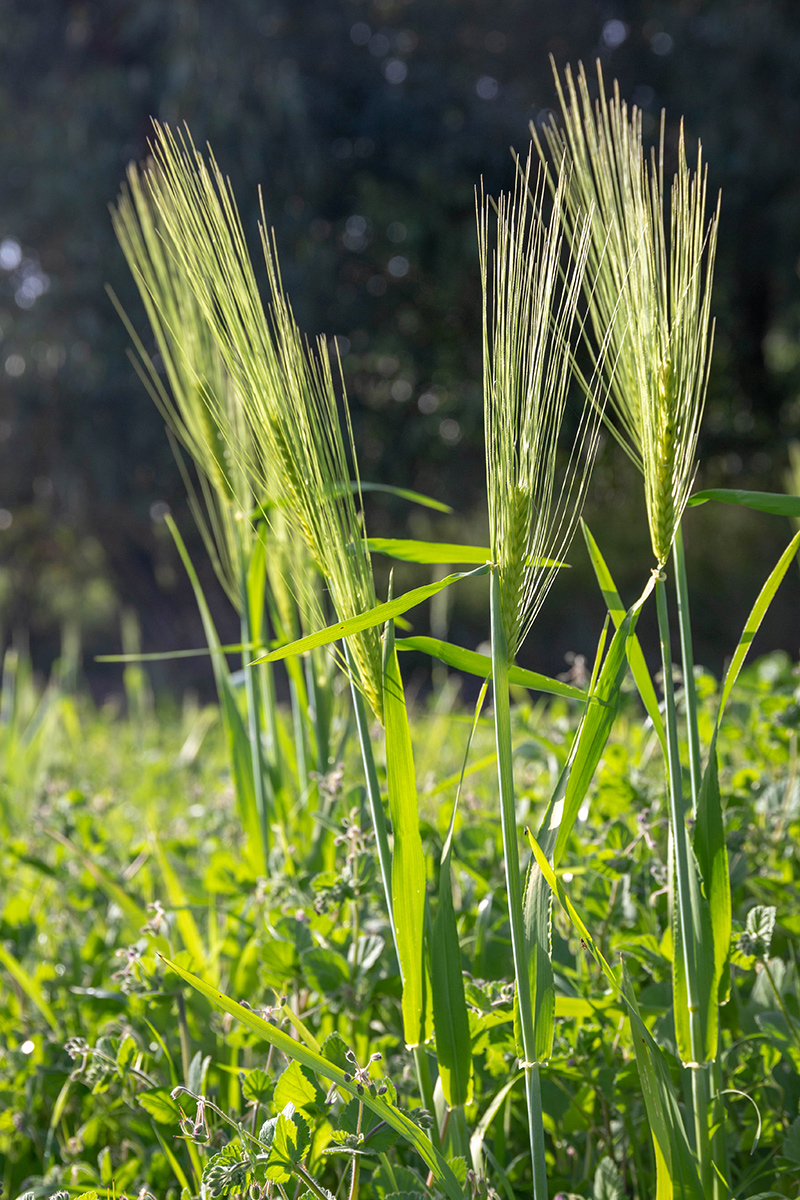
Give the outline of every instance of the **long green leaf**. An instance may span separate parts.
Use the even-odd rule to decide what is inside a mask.
[[[502,1104],[512,1087],[525,1077],[522,1071],[510,1078],[499,1090],[493,1098],[482,1115],[470,1139],[470,1154],[473,1170],[479,1175],[484,1175],[483,1150],[483,1145],[488,1129]]]
[[[728,858],[719,785],[716,743],[716,731],[710,745],[708,759],[698,798],[697,815],[694,832],[694,848],[709,906],[714,948],[714,981],[715,1003],[727,1002],[730,986],[730,972],[726,969],[730,958],[732,911]]]
[[[454,573],[443,579],[410,591],[395,599],[379,604],[366,612],[343,622],[338,622],[310,635],[278,648],[256,662],[277,661],[353,635],[387,621],[408,611],[457,581],[482,575],[489,571],[489,565],[485,564],[470,572]]]
[[[490,656],[471,651],[436,638],[425,636],[414,636],[396,640],[397,651],[419,651],[437,659],[452,667],[485,679],[492,677],[492,661]],[[508,666],[508,680],[511,684],[571,699],[586,701],[587,692],[566,683],[517,666]]]
[[[193,959],[197,971],[202,977],[207,978],[208,955],[190,907],[189,902],[178,877],[157,836],[153,836],[153,846],[162,876],[169,904],[174,909],[176,923],[184,946]]]
[[[688,901],[691,912],[689,945],[684,948],[684,926],[688,925],[677,905],[673,925],[673,985],[675,1029],[679,1055],[685,1066],[712,1062],[716,1056],[718,1040],[718,997],[719,979],[716,966],[717,950],[708,898],[703,893],[701,872],[685,826],[675,831],[675,837],[685,837],[687,846]],[[693,973],[700,1037],[692,1034],[691,992],[686,968]]]
[[[733,489],[707,489],[694,494],[688,499],[688,506],[698,506],[713,501],[742,506],[767,513],[795,518],[800,517],[800,497],[764,492]]]
[[[658,1175],[656,1200],[704,1200],[696,1168],[672,1087],[668,1064],[662,1052],[645,1026],[625,975],[622,986],[605,959],[554,872],[544,852],[530,832],[526,831],[534,855],[540,870],[614,992],[623,1003],[630,1019],[638,1070],[655,1149]]]
[[[436,543],[424,541],[387,538],[369,538],[367,544],[369,551],[410,563],[435,565],[458,564],[481,564],[491,559],[490,547],[463,545],[452,543]]]
[[[555,866],[560,862],[579,811],[605,747],[618,711],[626,668],[626,656],[635,632],[637,620],[654,584],[652,575],[641,595],[625,616],[615,633],[591,696],[597,702],[588,704],[577,738],[576,751],[568,771],[563,807],[559,812],[557,803],[547,823],[557,822],[558,829],[553,852]]]
[[[445,1101],[451,1109],[469,1103],[471,1093],[472,1067],[472,1050],[468,1012],[466,1006],[458,931],[452,897],[451,858],[452,841],[456,816],[470,749],[488,688],[488,682],[484,682],[476,705],[474,719],[470,730],[448,830],[443,847],[440,863],[438,905],[431,936],[431,972],[432,1000],[438,1064]]]
[[[424,854],[419,829],[418,800],[410,731],[402,680],[395,650],[393,624],[389,621],[387,628],[384,650],[384,707],[387,785],[393,836],[392,871],[392,905],[396,942],[403,984],[402,1006],[405,1041],[410,1048],[425,1042],[425,991],[424,936],[426,875]]]
[[[628,659],[632,675],[647,713],[660,742],[665,758],[667,749],[664,726],[654,686],[638,638],[634,635],[628,643]],[[595,540],[586,524],[582,519],[581,524],[584,537],[598,583],[615,627],[619,628],[625,616],[625,609],[611,574]]]
[[[95,656],[94,662],[102,663],[123,663],[167,661],[175,659],[231,654],[244,651],[256,651],[266,648],[260,643],[236,643],[230,644],[169,651],[141,653],[102,655]]]
[[[722,690],[716,726],[719,727],[724,711],[749,649],[773,598],[800,546],[800,530],[792,539],[763,586],[745,624],[744,629],[727,672]]]
[[[0,940],[0,963],[8,972],[31,1002],[38,1010],[53,1030],[57,1032],[59,1027],[57,1019],[52,1009],[45,999],[37,982],[5,947]]]
[[[626,672],[626,650],[634,633],[636,621],[652,584],[650,584],[617,629],[599,673],[598,668],[605,637],[601,639],[590,698],[597,703],[588,703],[569,757],[546,810],[539,833],[540,845],[556,866],[560,861],[605,747],[618,711],[622,685]],[[524,899],[524,928],[530,983],[537,1061],[545,1061],[551,1057],[555,1028],[555,984],[551,956],[551,891],[533,858],[528,869]]]
[[[363,481],[352,482],[351,486],[354,492],[375,492],[388,494],[411,502],[430,509],[452,515],[453,508],[445,503],[428,496],[412,490],[374,482]]]
[[[400,1110],[366,1089],[358,1090],[359,1085],[340,1068],[259,1016],[252,1009],[244,1007],[165,957],[166,965],[193,987],[215,1007],[233,1016],[258,1037],[282,1052],[288,1059],[296,1061],[337,1086],[340,1091],[360,1101],[380,1119],[406,1139],[421,1157],[450,1200],[463,1200],[463,1193],[452,1170],[433,1146],[428,1136]]]
[[[480,564],[491,560],[491,551],[489,547],[466,545],[455,543],[439,543],[417,540],[382,538],[370,538],[367,542],[368,549],[372,552],[379,553],[399,560],[423,565]],[[536,566],[568,568],[569,563],[548,559],[537,559]]]

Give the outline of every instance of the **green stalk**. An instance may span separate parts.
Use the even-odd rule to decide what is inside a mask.
[[[678,601],[681,665],[684,672],[684,694],[686,698],[686,724],[688,748],[688,761],[692,790],[692,816],[697,818],[697,805],[703,773],[703,765],[700,759],[700,736],[697,721],[697,690],[694,684],[694,654],[692,646],[692,626],[688,602],[688,588],[686,580],[686,557],[684,551],[684,537],[679,526],[673,544],[673,561],[675,568],[675,594]],[[714,1190],[714,1200],[722,1200],[722,1181],[711,1168],[711,1159],[717,1159],[724,1147],[724,1125],[714,1136],[714,1147],[709,1145],[710,1106],[711,1102],[709,1068],[692,1068],[692,1105],[696,1127],[697,1151],[701,1171],[704,1162],[708,1162],[711,1173],[710,1181]],[[721,1099],[715,1096],[715,1108],[721,1104]],[[720,1165],[724,1166],[724,1159],[720,1159]]]
[[[369,720],[363,696],[354,681],[355,664],[345,641],[344,650],[351,676],[351,690],[364,771],[368,803],[374,832],[388,916],[393,939],[395,934],[391,886],[392,861],[388,838],[385,815],[369,731]]]
[[[661,647],[668,757],[667,768],[669,789],[670,821],[675,861],[676,897],[681,933],[689,1014],[692,1060],[700,1063],[703,1058],[699,1000],[693,957],[690,951],[694,937],[689,871],[688,844],[681,779],[677,717],[672,674],[671,646],[665,582],[665,574],[660,572],[655,585],[658,622]],[[694,1115],[695,1144],[702,1184],[708,1194],[712,1178],[708,1117],[709,1096],[707,1068],[692,1067],[692,1091]]]
[[[267,745],[273,777],[273,785],[276,790],[283,785],[283,768],[278,726],[278,711],[274,677],[274,668],[272,663],[262,663],[259,667],[259,687],[263,699]]]
[[[245,681],[248,727],[251,752],[255,800],[261,844],[260,849],[260,858],[263,872],[268,874],[269,842],[269,820],[272,797],[267,795],[267,772],[262,743],[262,707],[258,668],[252,664],[252,650],[242,650],[242,664]],[[246,569],[243,560],[241,571],[242,584],[241,639],[243,646],[252,646],[255,642],[251,622]]]
[[[415,1045],[412,1050],[422,1105],[431,1114],[432,1122],[430,1133],[431,1140],[435,1148],[441,1152],[441,1141],[436,1114],[433,1085],[431,1078],[427,1052],[423,1045]]]
[[[304,726],[304,707],[301,696],[304,691],[302,684],[302,676],[288,670],[289,677],[290,697],[294,733],[298,788],[302,796],[306,796],[309,784],[308,771],[308,760]]]
[[[678,610],[687,722],[693,817],[697,816],[697,806],[701,783],[702,771],[697,712],[697,700],[694,676],[694,664],[686,569],[681,527],[676,532],[673,548],[673,558],[675,570],[675,582]]]
[[[534,1200],[548,1200],[544,1137],[538,1064],[535,1060],[535,1044],[532,1006],[523,923],[523,901],[513,780],[513,768],[508,677],[508,649],[502,621],[502,610],[499,574],[496,569],[491,571],[491,629],[494,711],[501,811],[501,819],[508,903],[520,1030],[523,1053],[532,1163]]]

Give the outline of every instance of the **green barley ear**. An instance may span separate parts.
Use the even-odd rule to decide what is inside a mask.
[[[280,523],[302,536],[327,585],[336,614],[341,621],[360,614],[376,604],[369,553],[352,490],[330,359],[324,339],[310,346],[301,335],[282,286],[274,243],[262,225],[261,235],[270,291],[270,305],[265,312],[232,190],[210,153],[207,160],[196,150],[189,136],[155,125],[154,167],[148,174],[148,186],[179,270],[185,277],[241,405],[244,429],[234,432],[225,450],[248,478],[255,493],[268,496],[281,513]],[[382,715],[382,670],[379,634],[375,628],[354,636],[349,643],[358,683],[378,718]],[[311,587],[298,599],[301,609],[318,603]],[[344,404],[351,454],[354,459],[346,399]]]
[[[217,574],[235,608],[241,608],[240,554],[249,555],[255,534],[247,516],[255,502],[246,474],[231,459],[228,446],[245,436],[239,403],[210,330],[171,244],[168,224],[156,208],[147,177],[131,164],[127,184],[112,211],[113,226],[141,296],[164,368],[164,380],[156,369],[125,313],[113,297],[138,354],[133,364],[171,431],[176,456],[185,480],[192,510]],[[199,489],[188,476],[179,447],[188,453],[197,468]]]
[[[500,575],[502,620],[510,658],[514,657],[550,588],[558,562],[570,542],[585,494],[598,439],[601,400],[587,397],[563,473],[558,473],[557,454],[572,370],[572,339],[590,243],[590,220],[586,217],[565,264],[561,228],[565,181],[559,178],[549,220],[541,214],[546,180],[541,172],[531,193],[531,154],[518,169],[514,191],[493,202],[480,195],[478,203],[478,235],[483,287],[484,366],[484,404],[491,553]]]
[[[561,217],[568,237],[574,243],[584,235],[583,213],[591,211],[587,280],[588,322],[597,345],[609,341],[605,362],[615,435],[643,472],[652,547],[659,569],[665,564],[692,486],[699,429],[705,401],[713,338],[710,305],[720,203],[706,224],[707,174],[699,144],[695,170],[688,167],[682,124],[679,137],[677,170],[672,185],[667,230],[664,211],[664,119],[657,153],[646,156],[643,148],[641,111],[622,102],[616,82],[608,99],[598,62],[599,100],[593,105],[584,68],[579,66],[577,82],[568,66],[563,84],[554,65],[564,129],[552,118],[540,139],[535,129],[531,131],[543,163],[554,162],[556,175],[549,174],[551,188],[568,172]]]

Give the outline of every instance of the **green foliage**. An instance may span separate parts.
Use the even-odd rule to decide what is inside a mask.
[[[386,952],[372,960],[372,939],[392,945],[377,873],[358,885],[359,927],[350,922],[354,893],[318,911],[310,869],[297,854],[292,873],[278,872],[262,886],[236,851],[237,825],[226,781],[223,730],[213,726],[193,761],[179,756],[199,714],[162,712],[140,731],[81,701],[81,746],[63,741],[45,756],[36,828],[31,822],[3,843],[0,945],[23,969],[55,1020],[55,1028],[0,962],[0,1153],[11,1200],[29,1187],[74,1186],[106,1195],[97,1158],[106,1147],[117,1192],[180,1196],[182,1172],[192,1195],[205,1171],[215,1189],[249,1177],[265,1180],[267,1149],[250,1140],[291,1101],[299,1137],[300,1105],[311,1141],[303,1163],[325,1190],[334,1191],[358,1149],[364,1194],[427,1193],[417,1155],[365,1105],[360,1142],[352,1145],[359,1098],[350,1051],[364,1064],[373,1051],[384,1056],[369,1078],[411,1118],[420,1101],[403,1046],[399,976]],[[799,1183],[793,1127],[800,1094],[794,1029],[800,1021],[791,948],[800,926],[796,900],[800,870],[792,848],[800,834],[793,764],[797,681],[784,659],[770,658],[742,670],[716,744],[731,870],[734,931],[731,1001],[720,1010],[725,1088],[748,1093],[762,1115],[745,1099],[723,1096],[730,1177],[745,1197],[769,1189],[792,1198]],[[608,963],[622,952],[645,1026],[665,1058],[673,1087],[679,1078],[671,1021],[670,930],[664,891],[668,855],[657,741],[626,684],[617,718],[588,793],[590,816],[578,815],[557,869],[573,874],[566,889]],[[590,1197],[603,1157],[612,1158],[637,1197],[655,1195],[655,1169],[631,1036],[623,1022],[624,1002],[609,993],[558,905],[552,916],[556,1000],[553,1056],[541,1073],[551,1189]],[[523,1090],[516,1080],[512,1014],[506,983],[511,969],[492,757],[465,777],[450,852],[453,904],[464,968],[473,1066],[473,1096],[464,1111],[471,1130],[500,1098],[482,1133],[481,1171],[496,1188],[506,1176],[520,1193],[530,1188]],[[270,1055],[266,1029],[217,1017],[198,991],[178,987],[152,951],[163,944],[179,955],[185,943],[146,827],[153,822],[208,954],[208,969],[232,980],[252,939],[258,952],[231,995],[264,1012],[289,1047],[310,1048],[298,1018],[338,1077],[354,1076],[346,1094],[329,1099],[324,1071],[292,1067],[277,1049]],[[543,814],[560,772],[559,759],[580,715],[556,697],[545,707],[520,704],[511,712],[518,804]],[[419,797],[423,848],[438,865],[452,808],[430,793],[431,783],[463,767],[466,722],[457,709],[437,728],[431,712],[411,712],[412,736],[421,748],[439,727],[434,781],[421,774]],[[315,947],[342,956],[348,972],[323,999],[311,990],[302,964]],[[342,821],[360,801],[355,747],[347,750],[343,786],[329,816],[345,840],[356,836]],[[190,1077],[193,1085],[235,1121],[232,1127],[207,1105],[195,1139],[181,1132],[180,1115],[197,1128],[197,1100],[171,1092]],[[704,675],[699,718],[713,727],[720,691]],[[484,762],[493,739],[491,725],[479,718],[469,761]],[[337,847],[333,875],[345,869],[348,839]],[[130,898],[126,911],[111,883]]]

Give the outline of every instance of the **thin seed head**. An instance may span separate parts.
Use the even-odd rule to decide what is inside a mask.
[[[510,654],[513,658],[551,586],[557,563],[569,545],[582,504],[597,443],[601,401],[586,401],[563,473],[558,473],[557,452],[571,376],[572,354],[571,341],[588,249],[588,228],[564,267],[560,226],[564,187],[559,181],[550,219],[546,222],[541,211],[545,180],[541,174],[531,194],[531,155],[518,171],[514,192],[493,203],[480,196],[478,207],[479,244],[484,292],[484,402],[491,551],[500,573],[503,623]]]
[[[154,204],[165,225],[172,250],[211,335],[241,408],[242,431],[233,435],[226,448],[231,460],[244,472],[256,494],[268,497],[280,518],[269,517],[273,529],[282,529],[289,545],[299,532],[326,583],[339,620],[359,615],[376,603],[370,560],[352,489],[330,360],[324,338],[310,346],[301,335],[282,286],[274,241],[260,227],[270,292],[270,307],[264,310],[233,193],[211,154],[206,161],[187,136],[157,125],[153,149],[155,164],[148,177]],[[377,716],[382,715],[382,677],[379,633],[373,628],[353,637],[350,643],[359,685]],[[319,598],[309,580],[301,580],[302,594],[296,597],[302,611],[319,613]],[[344,406],[352,457],[355,462],[345,397]]]
[[[586,293],[594,344],[609,343],[605,363],[615,435],[643,472],[652,546],[659,568],[665,563],[692,487],[698,434],[705,401],[713,337],[710,303],[720,204],[706,225],[707,182],[699,145],[696,170],[689,170],[682,126],[678,146],[678,167],[671,189],[668,231],[664,215],[664,115],[658,148],[648,159],[643,148],[641,111],[622,102],[616,82],[608,99],[598,62],[599,100],[593,105],[583,65],[576,80],[568,66],[563,83],[554,67],[564,129],[554,119],[544,128],[543,141],[532,131],[542,162],[553,160],[559,172],[569,171],[561,215],[566,233],[573,244],[583,231],[583,214],[592,210]]]
[[[114,227],[145,306],[164,369],[165,383],[124,313],[122,315],[137,350],[136,369],[176,439],[175,452],[187,486],[191,506],[216,571],[233,604],[240,609],[242,601],[240,574],[242,557],[249,558],[255,535],[251,523],[241,517],[253,507],[253,494],[246,476],[229,454],[230,444],[244,436],[239,402],[209,328],[180,264],[170,234],[170,224],[157,206],[151,186],[152,175],[142,175],[135,165],[130,165],[127,184],[111,214]],[[188,452],[197,467],[198,485],[189,477],[179,447]]]

